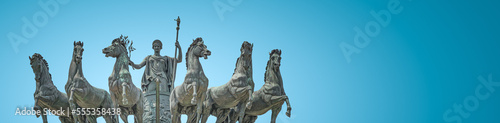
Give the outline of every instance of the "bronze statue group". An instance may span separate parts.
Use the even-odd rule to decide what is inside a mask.
[[[211,54],[201,37],[195,38],[185,54],[187,71],[184,81],[181,85],[174,87],[177,64],[182,62],[182,50],[177,39],[175,44],[176,48],[175,57],[159,55],[163,45],[159,39],[152,42],[153,55],[146,56],[142,62],[136,64],[130,60],[130,52],[135,50],[127,36],[121,36],[112,41],[110,46],[101,50],[106,57],[111,57],[116,59],[112,72],[108,79],[109,91],[92,86],[85,78],[82,70],[83,42],[74,42],[74,48],[69,70],[67,82],[64,89],[66,93],[60,91],[53,84],[47,61],[40,54],[36,53],[29,57],[31,66],[35,75],[36,87],[34,95],[35,103],[34,110],[44,112],[48,109],[52,110],[69,109],[70,115],[62,115],[58,117],[62,123],[97,123],[96,119],[102,116],[107,123],[119,123],[118,114],[124,122],[128,123],[128,115],[134,115],[134,123],[180,123],[182,114],[187,115],[187,123],[206,123],[210,115],[217,117],[216,123],[234,123],[238,121],[242,123],[254,123],[257,117],[271,110],[271,123],[275,122],[283,104],[287,103],[287,110],[286,115],[290,118],[291,108],[288,97],[285,93],[280,70],[281,58],[281,50],[275,49],[270,52],[264,79],[265,84],[258,90],[254,91],[252,60],[253,44],[244,41],[240,50],[241,54],[237,59],[233,75],[226,84],[209,88],[209,79],[204,73],[199,58],[207,59]],[[135,69],[144,68],[144,73],[141,79],[141,85],[139,89],[132,81],[129,66]],[[41,115],[44,123],[48,123],[46,115]],[[177,20],[177,36],[179,29],[180,19]]]

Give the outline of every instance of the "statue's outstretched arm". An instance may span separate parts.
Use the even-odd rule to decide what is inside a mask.
[[[135,69],[140,69],[145,66],[148,58],[147,56],[140,64],[133,64],[135,63],[130,60],[129,61],[129,65],[133,67]]]

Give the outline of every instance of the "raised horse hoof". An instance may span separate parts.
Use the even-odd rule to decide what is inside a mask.
[[[35,106],[33,109],[33,110],[37,111],[43,109],[39,106]],[[41,114],[37,113],[35,114],[37,118],[41,116],[39,115]]]
[[[122,101],[123,101],[123,105],[128,105],[128,101],[125,97]]]
[[[287,109],[286,116],[290,117],[291,115],[291,108],[289,106]]]
[[[247,110],[248,109],[251,109],[252,105],[251,101],[250,103],[249,101],[246,105]]]
[[[191,104],[195,105],[197,102],[196,98],[194,98],[191,100]]]

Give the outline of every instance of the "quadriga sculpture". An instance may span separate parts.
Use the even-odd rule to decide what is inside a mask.
[[[188,114],[188,118],[188,122],[194,122],[199,123],[202,111],[202,104],[205,98],[205,94],[208,87],[209,79],[204,75],[203,69],[199,60],[202,56],[205,60],[211,55],[211,51],[208,50],[201,37],[195,39],[188,49],[186,53],[186,59],[187,73],[184,82],[179,86],[175,87],[170,97],[171,110],[172,114],[172,123],[181,123],[181,114]],[[191,111],[185,111],[190,109]],[[188,113],[187,112],[192,112]]]
[[[141,90],[135,86],[132,80],[129,70],[129,58],[126,46],[129,42],[128,37],[121,36],[113,40],[110,46],[106,47],[102,51],[107,57],[111,57],[116,58],[112,73],[108,79],[109,83],[109,90],[113,101],[116,108],[120,108],[121,112],[120,116],[125,123],[128,123],[127,115],[134,115],[134,123],[142,123],[143,121],[142,117],[143,113],[143,101],[142,103],[143,96]]]
[[[239,117],[243,117],[246,107],[251,107],[252,95],[254,84],[252,76],[252,53],[253,45],[246,41],[244,41],[240,50],[241,52],[240,56],[237,60],[236,67],[232,76],[230,80],[225,84],[221,86],[209,88],[206,93],[206,99],[204,102],[204,107],[202,117],[202,123],[206,123],[207,120],[210,115],[215,115],[217,118],[217,123],[221,123],[227,118],[231,108],[234,108]],[[244,121],[241,118],[240,122]]]
[[[36,53],[29,57],[30,61],[31,68],[32,68],[35,75],[36,85],[36,89],[34,94],[35,104],[34,110],[41,110],[42,114],[46,114],[45,108],[52,110],[60,110],[67,111],[69,106],[68,99],[66,94],[59,91],[53,83],[47,62],[40,54]],[[72,118],[65,115],[59,117],[61,123],[73,123]],[[47,115],[42,115],[43,123],[48,123],[47,119]]]

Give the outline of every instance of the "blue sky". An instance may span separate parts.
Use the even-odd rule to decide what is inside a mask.
[[[475,97],[477,86],[483,86],[478,78],[491,76],[494,81],[500,80],[500,59],[500,51],[497,33],[500,26],[498,1],[467,1],[393,0],[376,1],[360,0],[306,1],[261,1],[239,0],[167,1],[59,1],[41,0],[57,3],[58,11],[48,12],[36,1],[20,1],[8,0],[0,2],[1,14],[0,44],[3,69],[0,80],[5,83],[1,87],[2,98],[10,100],[1,102],[0,113],[7,122],[41,122],[41,118],[33,116],[14,116],[16,107],[32,106],[35,87],[34,75],[30,67],[28,57],[35,53],[41,53],[48,62],[54,83],[60,91],[64,91],[74,41],[83,41],[85,50],[83,57],[83,72],[88,81],[94,86],[108,90],[107,81],[115,59],[104,57],[101,50],[110,45],[112,40],[123,34],[133,40],[136,51],[132,52],[132,60],[139,63],[145,56],[153,54],[151,44],[154,39],[161,39],[164,45],[161,55],[174,56],[175,26],[175,19],[178,15],[182,19],[179,40],[184,54],[193,38],[202,37],[212,54],[207,60],[201,60],[205,72],[210,82],[209,87],[219,86],[227,82],[232,74],[241,43],[247,41],[254,43],[253,60],[255,90],[259,89],[263,84],[266,63],[269,57],[268,53],[273,49],[283,50],[281,68],[285,89],[293,107],[291,119],[285,116],[285,105],[276,122],[286,123],[315,122],[364,123],[368,122],[383,123],[435,123],[453,121],[442,116],[449,109],[453,109],[454,104],[472,106],[472,110],[467,110],[467,117],[454,112],[446,116],[458,118],[464,122],[487,123],[500,121],[496,114],[500,114],[500,92],[483,90],[479,92],[491,94],[488,98],[471,103],[469,96]],[[379,13],[390,12],[390,21],[385,26],[370,13],[371,11]],[[179,64],[176,85],[182,84],[186,71],[184,62]],[[131,70],[134,84],[140,85],[142,70]],[[365,33],[370,41],[358,39],[359,33],[355,31],[356,26]],[[269,122],[271,112],[258,117],[257,122]],[[347,56],[350,60],[346,59],[345,46],[360,51]],[[36,32],[23,32],[30,23],[36,28]],[[10,40],[14,34],[27,40]],[[58,122],[57,117],[49,116],[49,121]],[[214,122],[216,118],[210,117],[209,122]],[[397,14],[390,9],[400,9]],[[218,9],[227,11],[218,14]]]

